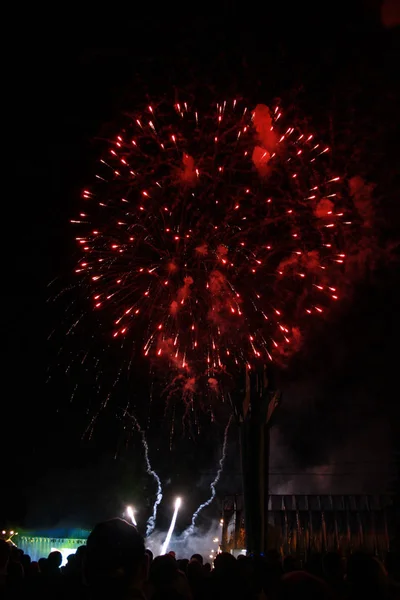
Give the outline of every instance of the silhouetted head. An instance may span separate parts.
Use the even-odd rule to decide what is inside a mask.
[[[366,587],[378,585],[379,586],[385,580],[385,571],[380,562],[371,556],[358,551],[349,557],[347,565],[347,579],[350,584],[357,587]]]
[[[236,564],[236,560],[234,556],[228,552],[222,552],[215,557],[214,564],[214,569],[216,574],[223,574],[230,575],[235,570]]]
[[[157,589],[171,585],[178,575],[178,567],[177,562],[171,555],[167,554],[155,558],[152,563],[150,570],[150,580]]]
[[[194,560],[192,560],[188,565],[187,572],[187,576],[190,582],[194,582],[200,580],[204,577],[204,573],[203,566],[198,561]]]
[[[130,589],[142,589],[147,576],[147,557],[145,553],[144,540],[135,527],[123,519],[116,518],[96,525],[88,538],[86,554],[84,562],[84,574],[87,584],[99,595],[106,595],[123,593]]]
[[[47,570],[47,559],[43,557],[39,559],[38,564],[40,573],[44,574]]]
[[[83,564],[85,559],[87,549],[86,545],[83,545],[78,547],[76,552],[74,556],[75,558],[74,563],[74,567],[77,571],[82,572],[83,568]]]
[[[180,559],[177,561],[178,569],[184,573],[187,574],[187,569],[189,562],[189,560],[185,558],[184,559]]]
[[[343,579],[344,575],[344,568],[342,557],[336,552],[328,552],[322,559],[323,572],[325,577],[329,580],[334,580],[338,581]]]
[[[283,569],[284,573],[289,573],[296,570],[297,568],[296,560],[294,557],[289,555],[284,558],[283,563]]]
[[[31,558],[29,555],[25,554],[24,554],[21,559],[21,563],[23,567],[25,576],[28,576],[30,573]]]
[[[205,574],[207,575],[211,573],[212,567],[211,569],[211,564],[208,562],[206,562],[203,567],[204,571]]]
[[[393,551],[388,553],[386,557],[385,563],[387,571],[390,577],[396,581],[400,581],[400,552]]]
[[[24,554],[23,550],[15,546],[12,546],[11,544],[10,551],[10,561],[15,562],[21,562],[22,557]]]
[[[48,572],[55,573],[59,572],[59,569],[62,563],[62,554],[58,551],[53,551],[48,555],[47,564],[47,568]]]
[[[192,561],[194,560],[198,562],[202,565],[203,565],[203,556],[197,553],[192,555],[190,560]]]
[[[79,563],[75,553],[73,554],[68,555],[67,559],[67,563],[64,568],[64,573],[69,574],[73,574],[79,572]]]
[[[82,545],[77,548],[75,555],[76,556],[78,560],[83,560],[84,556],[85,557],[87,549],[87,547],[86,545]]]
[[[322,559],[323,557],[322,553],[318,552],[313,552],[309,557],[305,566],[305,570],[309,573],[319,578],[323,578],[324,574],[323,569]],[[296,560],[296,571],[300,568]]]
[[[295,571],[285,574],[276,590],[275,595],[276,600],[304,599],[311,600],[334,600],[335,596],[326,583],[322,580],[311,574],[304,571]]]
[[[268,564],[272,564],[276,565],[277,564],[281,565],[282,564],[282,560],[281,555],[276,549],[269,549],[266,553],[266,560]]]

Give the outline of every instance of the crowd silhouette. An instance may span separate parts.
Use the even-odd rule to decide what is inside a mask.
[[[124,600],[245,600],[370,600],[389,600],[400,599],[400,566],[398,553],[388,553],[385,563],[370,555],[357,552],[345,559],[338,553],[314,554],[305,565],[299,565],[295,556],[288,556],[283,559],[277,551],[271,551],[262,557],[249,557],[242,555],[237,558],[224,551],[216,556],[213,565],[204,561],[200,553],[187,558],[177,559],[174,552],[154,557],[151,551],[145,549],[145,541],[134,526],[121,519],[114,519],[96,525],[84,546],[80,546],[75,553],[70,555],[66,565],[62,567],[62,554],[56,550],[35,563],[21,550],[0,539],[0,599],[19,599]]]

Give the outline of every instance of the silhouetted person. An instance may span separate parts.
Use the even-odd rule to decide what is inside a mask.
[[[45,599],[61,598],[63,591],[63,583],[61,575],[62,554],[58,551],[52,551],[48,556],[45,562],[38,561],[40,562],[41,575],[40,582],[38,586],[40,589],[40,595]]]
[[[63,575],[67,576],[72,575],[77,572],[77,566],[76,555],[74,554],[70,554],[67,558],[67,562],[65,566],[62,569],[62,571]]]
[[[154,558],[153,552],[149,549],[146,549],[145,552],[148,558],[148,567],[150,568],[152,562]]]
[[[74,598],[74,600],[85,595],[86,590],[83,583],[83,562],[84,552],[80,551],[70,555],[67,558],[67,564],[62,568],[63,590],[64,596],[67,598]],[[79,548],[87,549],[83,546]]]
[[[400,583],[400,552],[392,551],[387,554],[385,562],[386,567],[388,575],[394,582]]]
[[[347,569],[348,598],[352,600],[367,600],[370,598],[378,598],[381,600],[391,599],[392,595],[389,589],[387,575],[383,566],[376,558],[360,552],[356,552],[348,558]]]
[[[23,567],[25,577],[29,577],[30,576],[30,572],[31,558],[29,555],[25,554],[23,554],[21,558],[21,563]]]
[[[37,561],[31,561],[30,566],[30,575],[31,577],[35,577],[39,575],[40,571],[39,570],[39,566]]]
[[[177,561],[169,554],[158,556],[154,559],[151,566],[149,578],[156,588],[162,588],[171,585],[177,576],[178,568]]]
[[[285,573],[289,573],[297,570],[297,562],[294,556],[289,555],[284,558],[283,563],[283,572]]]
[[[307,562],[305,566],[305,570],[309,573],[317,577],[317,578],[324,579],[324,573],[322,563],[323,558],[321,553],[317,552],[313,552],[309,557]]]
[[[74,568],[77,574],[78,572],[81,579],[82,578],[83,570],[83,566],[86,554],[87,549],[86,545],[83,545],[78,547],[76,553],[75,552]]]
[[[27,594],[31,599],[38,598],[45,598],[45,595],[43,595],[43,583],[42,578],[40,574],[38,562],[34,561],[30,561],[28,567],[24,566],[25,576],[25,593],[24,598]]]
[[[18,562],[20,563],[22,558],[24,554],[23,550],[15,546],[11,545],[10,550],[10,560],[14,562]]]
[[[256,598],[262,589],[263,578],[262,576],[265,566],[265,562],[261,558],[258,560],[252,559],[243,555],[239,555],[236,560],[235,568],[239,579],[241,589],[245,598]]]
[[[4,540],[0,539],[0,591],[4,588],[6,584],[7,574],[7,569],[10,556],[10,548],[8,543]]]
[[[7,578],[5,598],[8,600],[8,598],[15,600],[22,600],[25,596],[25,587],[24,572],[23,567],[20,561],[10,560],[8,564],[7,573]]]
[[[150,594],[155,600],[167,598],[171,600],[181,598],[185,598],[189,600],[191,597],[190,589],[185,575],[179,571],[177,561],[169,554],[165,555],[159,556],[154,559],[150,569],[150,574],[149,578],[150,584]]]
[[[53,551],[48,555],[47,564],[47,575],[51,577],[58,576],[62,574],[60,569],[62,562],[62,554],[58,551]]]
[[[205,575],[203,565],[199,561],[195,560],[191,560],[188,565],[187,570],[187,576],[192,595],[195,600],[201,600],[205,595]]]
[[[43,557],[38,560],[39,571],[41,575],[45,575],[47,570],[47,559]]]
[[[335,595],[326,583],[322,580],[311,574],[304,571],[294,571],[284,575],[274,595],[274,600],[335,600]]]
[[[192,555],[190,561],[192,561],[194,560],[198,562],[202,565],[203,565],[203,556],[199,554],[196,553]]]
[[[338,596],[343,595],[345,586],[344,579],[345,572],[343,559],[338,552],[329,552],[323,556],[322,560],[323,578]]]
[[[227,598],[230,600],[238,599],[243,597],[243,591],[236,564],[236,560],[233,555],[227,552],[222,552],[215,557],[214,564],[214,569],[212,572],[209,580],[210,584],[210,595],[213,600],[218,600],[222,598]]]
[[[180,559],[177,561],[178,569],[187,576],[187,568],[189,563],[189,559],[183,558],[185,559]]]
[[[268,598],[273,595],[279,584],[283,573],[282,560],[281,556],[278,551],[271,549],[266,553],[266,562],[264,567],[263,578],[263,589]]]
[[[144,540],[135,527],[123,519],[116,518],[97,525],[88,537],[86,555],[84,563],[84,577],[90,589],[90,597],[94,600],[104,598],[108,600],[133,599],[144,598],[143,591],[147,576],[147,557],[145,553]]]

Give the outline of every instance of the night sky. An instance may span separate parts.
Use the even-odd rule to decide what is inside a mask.
[[[124,107],[177,88],[224,97],[239,92],[255,104],[281,97],[283,103],[294,103],[326,137],[330,138],[347,175],[359,175],[373,185],[378,225],[377,257],[372,271],[356,265],[356,285],[330,318],[311,331],[304,349],[276,379],[285,397],[273,436],[272,481],[276,489],[304,492],[385,491],[395,487],[396,429],[398,410],[399,271],[395,243],[400,222],[395,172],[400,160],[394,133],[398,124],[398,27],[383,26],[378,2],[331,3],[330,8],[288,14],[287,7],[266,10],[265,15],[241,3],[222,3],[218,10],[194,9],[195,16],[190,16],[188,7],[173,14],[165,8],[153,14],[80,16],[68,15],[51,30],[38,13],[18,31],[22,41],[13,57],[13,80],[9,87],[11,125],[10,150],[12,178],[3,196],[7,217],[3,219],[3,288],[3,390],[1,407],[3,491],[0,502],[0,523],[53,526],[62,523],[91,526],[95,520],[116,514],[128,500],[137,498],[146,517],[155,490],[144,471],[140,439],[120,416],[128,393],[142,420],[148,417],[147,403],[152,384],[145,362],[138,358],[130,381],[120,380],[105,415],[100,417],[91,437],[84,434],[97,403],[92,375],[75,368],[67,372],[56,356],[61,346],[74,356],[87,346],[98,345],[106,373],[103,379],[111,386],[123,358],[119,348],[110,349],[97,333],[96,319],[89,314],[81,336],[72,341],[63,339],[65,305],[51,301],[56,291],[74,283],[75,244],[68,220],[73,216],[96,154],[96,138]],[[164,482],[167,498],[179,493],[189,498],[190,509],[207,497],[207,486],[215,472],[228,406],[219,408],[220,423],[206,428],[199,436],[179,436],[169,452],[169,422],[155,406],[148,437],[152,459]],[[240,484],[236,432],[232,427],[222,493],[238,491]],[[96,33],[102,41],[130,42],[129,48],[78,48],[72,43],[82,35]],[[153,386],[154,404],[162,404],[157,380]],[[160,509],[160,524],[170,515],[168,504]],[[384,12],[384,23],[389,26],[394,13]],[[79,390],[70,403],[71,393],[79,381]],[[83,310],[85,300],[76,298]]]

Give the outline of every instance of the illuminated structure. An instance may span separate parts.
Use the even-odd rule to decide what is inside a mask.
[[[295,554],[305,559],[310,552],[322,552],[339,550],[345,555],[357,550],[362,549],[383,557],[390,548],[395,524],[393,496],[373,495],[268,495],[268,548],[275,548],[284,555]],[[221,549],[227,551],[243,549],[245,524],[243,510],[243,496],[226,496],[224,503]]]
[[[68,554],[72,554],[76,551],[78,547],[85,544],[90,531],[81,529],[72,529],[70,530],[62,529],[57,530],[39,531],[19,531],[17,546],[22,549],[25,553],[30,555],[32,560],[36,561],[43,557],[47,557],[51,551],[56,550],[61,551],[65,560]]]

